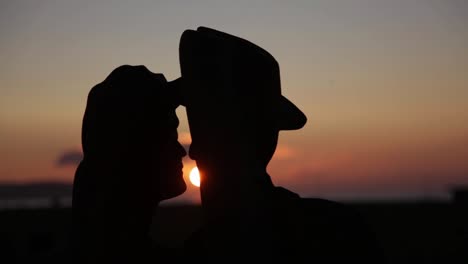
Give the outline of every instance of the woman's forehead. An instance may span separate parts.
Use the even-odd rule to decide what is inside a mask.
[[[176,113],[175,109],[173,110],[168,111],[166,122],[166,123],[169,127],[173,127],[177,128],[179,125],[179,120]]]

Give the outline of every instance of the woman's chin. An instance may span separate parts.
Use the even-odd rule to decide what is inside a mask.
[[[182,180],[176,184],[170,186],[170,188],[166,188],[163,190],[161,190],[161,200],[167,200],[181,195],[187,190],[187,186],[185,182],[185,181]]]

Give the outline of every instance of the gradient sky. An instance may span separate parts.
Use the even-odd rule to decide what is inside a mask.
[[[468,183],[468,1],[401,0],[383,1],[174,1],[89,1],[16,0],[0,2],[0,182],[72,181],[75,165],[59,166],[58,161],[63,154],[80,151],[81,122],[88,92],[93,85],[101,81],[116,67],[123,64],[145,65],[154,72],[161,72],[170,80],[179,77],[178,46],[181,33],[186,29],[207,26],[245,38],[261,46],[273,54],[280,64],[283,94],[300,107],[310,120],[302,130],[281,132],[279,147],[268,169],[274,182],[306,196],[316,196],[328,198],[445,198],[453,186]],[[181,107],[177,111],[181,120],[179,131],[185,144],[189,138],[185,110]],[[194,186],[178,200],[198,201],[198,191]],[[185,173],[195,164],[186,157]]]

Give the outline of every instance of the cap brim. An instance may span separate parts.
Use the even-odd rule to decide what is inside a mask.
[[[301,128],[307,123],[307,118],[303,112],[295,105],[285,97],[281,96],[279,103],[278,111],[277,124],[279,130],[296,130]]]

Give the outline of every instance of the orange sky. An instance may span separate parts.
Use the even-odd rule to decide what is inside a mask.
[[[54,180],[72,181],[74,166],[58,166],[57,161],[63,153],[80,150],[81,121],[89,88],[104,79],[113,68],[123,64],[145,64],[151,71],[164,73],[169,80],[179,76],[178,43],[183,30],[205,25],[246,38],[271,52],[280,63],[283,93],[303,110],[310,120],[302,130],[281,132],[279,149],[268,169],[275,183],[288,187],[304,196],[343,197],[445,197],[452,185],[468,184],[467,144],[468,126],[468,34],[467,30],[468,5],[462,1],[407,1],[399,0],[382,2],[361,0],[345,1],[200,1],[195,4],[183,4],[179,1],[79,1],[72,3],[48,0],[43,1],[21,0],[0,4],[0,56],[3,62],[0,67],[0,182],[19,182]],[[188,131],[184,109],[180,107],[177,111],[181,120],[180,133],[186,135]],[[187,194],[179,199],[197,200],[197,190],[191,187]],[[194,164],[186,158],[187,171]]]

